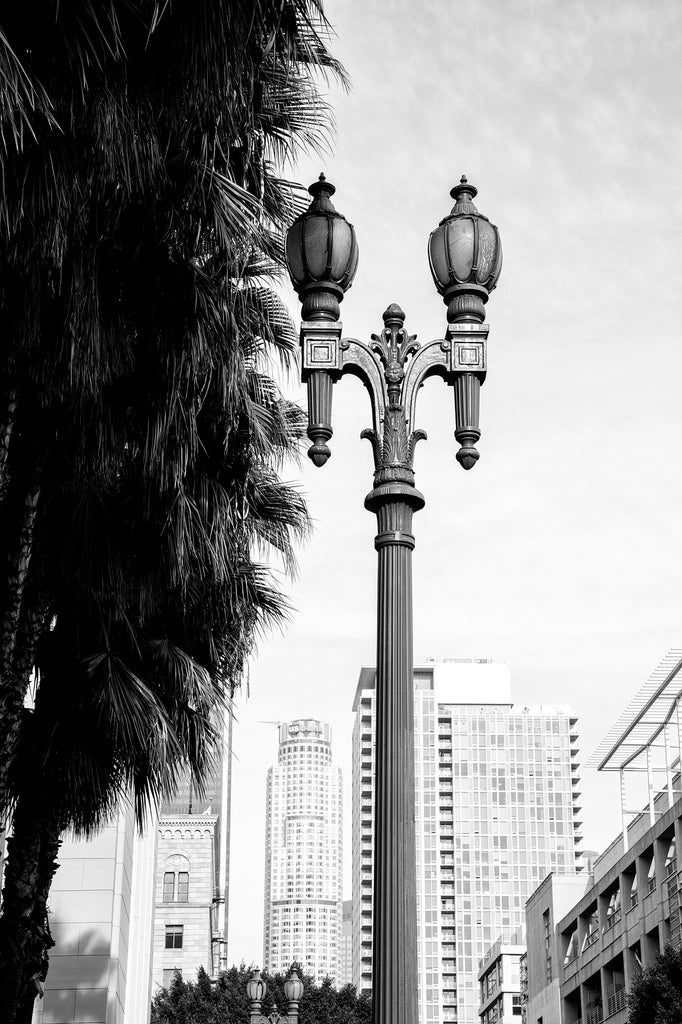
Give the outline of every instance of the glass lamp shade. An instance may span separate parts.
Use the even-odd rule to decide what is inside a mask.
[[[299,1002],[302,998],[304,987],[300,979],[296,970],[292,968],[284,984],[284,990],[285,996],[288,1002]]]
[[[320,174],[320,179],[309,187],[313,199],[308,210],[294,221],[286,236],[286,258],[293,285],[300,295],[317,290],[330,291],[340,298],[351,285],[357,268],[358,258],[358,247],[354,228],[330,203],[336,188]]]
[[[256,969],[247,983],[247,993],[248,997],[251,1002],[262,1002],[266,992],[266,985],[260,974],[260,970]]]
[[[452,292],[469,290],[485,293],[483,301],[495,287],[499,278],[502,262],[502,254],[499,231],[486,217],[479,213],[473,202],[478,190],[463,177],[460,183],[450,191],[456,202],[451,212],[430,235],[428,245],[429,261],[434,282],[439,293],[446,297]]]

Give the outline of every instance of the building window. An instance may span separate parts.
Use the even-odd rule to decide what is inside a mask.
[[[165,928],[165,949],[183,949],[183,925],[167,925]]]
[[[544,936],[545,956],[545,965],[546,983],[552,982],[552,958],[551,954],[552,950],[551,935],[550,914],[549,909],[543,913]]]
[[[666,877],[669,877],[677,871],[676,846],[674,837],[673,837],[670,844],[665,862],[665,873]]]
[[[169,968],[167,969],[163,969],[162,976],[162,984],[163,988],[168,989],[171,985],[176,972],[182,980],[182,972],[177,968]]]
[[[189,872],[183,871],[177,873],[173,872],[165,872],[163,878],[163,903],[180,902],[184,903],[188,902],[189,894]]]
[[[175,880],[175,874],[172,872],[165,872],[163,878],[163,902],[173,902],[174,898]]]
[[[179,872],[177,878],[177,902],[188,902],[189,884],[189,872]]]
[[[636,869],[631,881],[630,890],[630,908],[637,906],[638,902],[638,893],[637,891],[638,881]]]

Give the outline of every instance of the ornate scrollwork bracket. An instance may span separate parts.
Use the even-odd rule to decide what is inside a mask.
[[[342,338],[342,324],[317,321],[304,322],[302,326],[303,378],[308,381],[310,456],[317,465],[323,465],[331,455],[327,442],[332,435],[331,418],[332,384],[344,374],[352,373],[361,379],[370,397],[373,424],[360,435],[370,440],[374,454],[375,486],[392,481],[401,481],[409,486],[414,486],[414,455],[417,442],[427,436],[415,423],[417,393],[428,376],[438,375],[455,388],[456,437],[462,447],[456,456],[465,469],[471,468],[479,457],[475,445],[480,435],[478,419],[480,385],[485,378],[488,325],[473,321],[450,323],[445,339],[438,339],[422,345],[404,327],[405,315],[398,305],[392,303],[383,314],[384,327],[380,334],[373,334],[369,345],[355,338]]]

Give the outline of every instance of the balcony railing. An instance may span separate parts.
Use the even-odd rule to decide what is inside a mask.
[[[621,920],[621,912],[620,907],[607,917],[604,929],[605,931],[611,929],[615,924]]]
[[[612,1015],[625,1007],[626,1003],[626,991],[624,987],[614,990],[607,996],[606,1007],[606,1013],[607,1017]]]
[[[585,1012],[585,1024],[601,1024],[604,1018],[603,1015],[603,1008],[600,1004],[595,1006],[588,1007]]]
[[[599,934],[596,929],[589,933],[585,938],[583,946],[583,949],[587,949],[596,942]]]

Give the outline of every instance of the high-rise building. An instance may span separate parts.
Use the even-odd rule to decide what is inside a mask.
[[[453,660],[414,669],[419,1018],[423,1024],[433,1021],[476,1024],[479,998],[478,963],[500,934],[512,932],[524,923],[524,903],[549,871],[574,871],[580,862],[576,721],[566,706],[526,706],[512,704],[509,668],[497,662]],[[372,887],[375,717],[374,708],[375,669],[362,668],[353,707],[356,714],[353,741],[353,947],[354,981],[359,990],[371,987],[372,955]]]
[[[340,988],[345,985],[353,983],[352,934],[352,900],[344,900],[342,911],[342,927],[340,961],[339,976],[337,979],[337,987]]]
[[[267,778],[264,942],[263,967],[269,972],[286,971],[294,960],[320,982],[326,975],[337,981],[340,975],[342,897],[342,771],[332,764],[331,728],[313,718],[279,724],[278,764],[269,769]]]
[[[154,989],[169,986],[176,969],[188,980],[194,980],[199,967],[204,967],[210,977],[227,968],[227,938],[226,929],[229,880],[229,832],[230,818],[232,714],[228,709],[221,724],[223,739],[219,755],[201,790],[194,785],[189,773],[181,782],[173,798],[163,804],[159,818],[155,887],[153,970]]]

